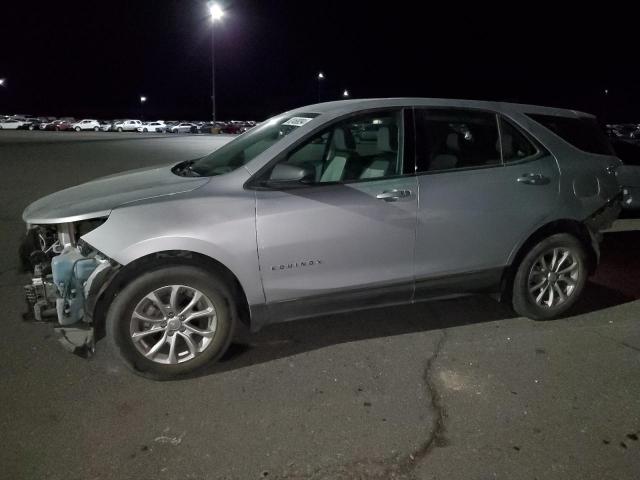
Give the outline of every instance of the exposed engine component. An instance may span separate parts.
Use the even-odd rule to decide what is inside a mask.
[[[58,298],[56,298],[56,307],[59,323],[64,326],[72,325],[82,320],[84,316],[84,285],[93,271],[99,265],[95,257],[86,257],[81,254],[76,247],[67,245],[61,254],[52,259],[51,265],[53,281],[58,290]]]
[[[25,295],[28,304],[32,309],[35,320],[41,322],[46,320],[46,318],[56,317],[55,301],[56,301],[58,294],[57,288],[53,282],[52,275],[44,275],[42,265],[36,265],[32,279],[32,283],[24,287]]]
[[[102,284],[112,270],[112,263],[79,238],[103,223],[104,218],[57,225],[30,226],[20,248],[20,256],[25,270],[33,270],[32,282],[24,287],[25,296],[29,310],[24,319],[32,319],[39,322],[49,321],[58,324],[54,329],[58,335],[58,339],[66,349],[84,357],[91,356],[94,350],[95,340],[91,315],[85,313],[87,299],[96,294]]]
[[[62,249],[58,240],[57,232],[55,226],[36,226],[28,230],[20,246],[19,253],[23,271],[33,271],[37,265],[45,266],[43,273],[49,273],[47,265],[52,257],[60,253]]]

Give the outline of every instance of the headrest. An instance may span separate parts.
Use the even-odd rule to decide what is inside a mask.
[[[377,132],[377,150],[384,152],[397,152],[397,129],[395,126],[387,127],[389,126],[384,126],[379,128]]]
[[[335,128],[333,135],[333,144],[336,150],[354,150],[356,146],[355,145],[355,141],[350,131],[343,128]]]
[[[458,133],[452,132],[447,136],[446,143],[447,149],[451,152],[460,152],[460,144],[459,137]]]

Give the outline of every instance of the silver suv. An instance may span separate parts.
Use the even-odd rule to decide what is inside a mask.
[[[297,318],[476,293],[496,294],[519,314],[534,319],[548,319],[565,313],[577,300],[598,259],[598,233],[618,216],[621,192],[614,172],[620,164],[591,115],[579,112],[515,104],[433,99],[375,99],[342,101],[309,106],[275,116],[201,159],[110,176],[49,195],[29,206],[22,215],[29,229],[22,253],[35,265],[35,277],[25,288],[36,319],[54,314],[62,340],[71,348],[91,353],[96,338],[105,336],[123,360],[138,373],[157,379],[184,374],[220,358],[229,345],[240,321],[254,331],[271,323]]]

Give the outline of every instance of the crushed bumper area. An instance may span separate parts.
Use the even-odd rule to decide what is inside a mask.
[[[604,205],[593,213],[585,222],[590,231],[599,236],[603,230],[605,230],[611,227],[622,211],[622,206],[623,192],[621,191],[613,197]]]
[[[94,330],[92,326],[84,324],[77,325],[79,326],[59,327],[54,328],[59,341],[66,350],[83,358],[90,358],[95,353],[95,339]]]

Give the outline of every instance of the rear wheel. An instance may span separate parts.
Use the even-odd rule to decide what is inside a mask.
[[[123,132],[123,131],[122,127],[118,127],[117,130],[119,133]]]
[[[568,310],[575,304],[584,288],[588,276],[587,261],[587,255],[584,247],[578,239],[571,235],[562,233],[553,235],[541,241],[530,250],[520,263],[513,282],[513,308],[518,314],[533,319],[550,319],[560,316]]]
[[[229,346],[235,326],[235,314],[232,294],[226,283],[216,276],[192,266],[169,266],[146,273],[128,285],[118,294],[110,308],[107,317],[107,333],[110,343],[119,357],[135,372],[143,376],[156,379],[167,379],[193,372],[204,365],[220,358]]]
[[[97,132],[101,129],[97,126],[95,128],[94,126],[94,131]]]

